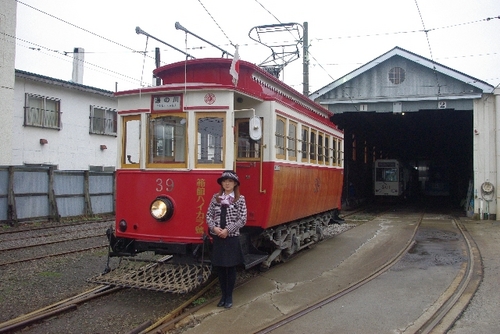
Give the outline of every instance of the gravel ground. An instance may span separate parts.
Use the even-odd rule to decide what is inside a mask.
[[[1,276],[0,285],[0,323],[20,316],[96,287],[96,285],[85,281],[89,278],[102,272],[105,266],[107,257],[107,248],[95,250],[9,265],[0,267]],[[191,296],[191,294],[181,295],[134,289],[124,289],[120,291],[80,305],[77,310],[60,315],[40,323],[35,324],[18,331],[20,333],[104,333],[108,334],[117,333],[126,333],[149,320],[154,320],[163,316]],[[345,224],[341,225],[331,225],[325,236],[335,235],[355,226],[354,224]],[[244,272],[240,272],[238,276],[239,281],[258,274],[257,269]],[[205,298],[205,301],[219,296],[218,288],[214,288]],[[102,242],[106,243],[105,229],[102,225],[95,225],[98,230],[102,228]],[[16,229],[26,229],[30,224],[25,224]],[[5,228],[4,231],[11,230],[16,228]],[[0,258],[2,255],[2,247],[0,247]],[[33,233],[27,231],[23,233]]]

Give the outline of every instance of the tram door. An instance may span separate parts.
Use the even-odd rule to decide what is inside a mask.
[[[245,190],[245,194],[259,194],[261,189],[262,173],[261,162],[262,164],[262,136],[254,133],[255,129],[255,125],[252,123],[256,120],[252,118],[236,118],[235,123],[236,130],[235,159],[236,170],[243,188]],[[249,220],[252,220],[251,213],[255,211],[249,208]],[[257,207],[253,209],[257,212]],[[249,202],[247,205],[251,205]]]

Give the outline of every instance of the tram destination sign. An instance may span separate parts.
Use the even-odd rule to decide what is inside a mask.
[[[152,103],[153,111],[167,111],[180,110],[181,108],[182,96],[180,95],[164,95],[162,96],[153,96],[152,99],[153,99]]]

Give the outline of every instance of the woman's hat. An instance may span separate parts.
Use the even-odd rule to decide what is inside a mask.
[[[217,183],[221,185],[223,180],[228,179],[233,179],[239,187],[240,183],[238,177],[234,171],[230,170],[227,171],[224,171],[221,176],[217,179]]]

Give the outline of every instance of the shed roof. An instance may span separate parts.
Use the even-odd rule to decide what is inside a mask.
[[[399,47],[394,48],[344,76],[321,88],[310,95],[311,100],[316,100],[329,92],[359,76],[378,66],[382,63],[394,57],[399,56],[416,63],[426,68],[472,86],[484,93],[493,93],[494,87],[485,82],[455,70],[431,60],[406,50]]]

